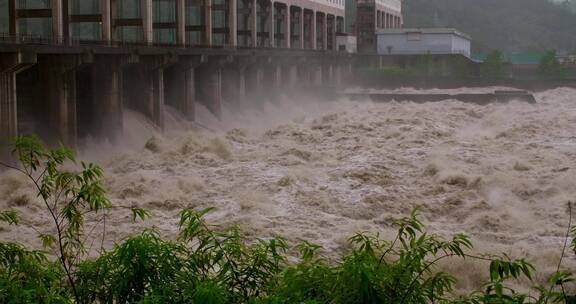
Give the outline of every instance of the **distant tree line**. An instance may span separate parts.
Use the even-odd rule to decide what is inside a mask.
[[[556,49],[559,53],[570,52],[576,52],[576,0],[561,0],[554,2],[545,0],[405,0],[404,5],[405,27],[454,27],[473,36],[473,52],[487,52],[494,49],[498,49],[505,53],[516,52],[544,52],[549,49]]]

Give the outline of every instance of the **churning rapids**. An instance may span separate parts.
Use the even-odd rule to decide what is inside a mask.
[[[421,217],[431,232],[446,236],[461,232],[472,236],[476,251],[526,256],[541,270],[549,273],[556,267],[568,222],[567,202],[576,197],[576,89],[560,88],[535,94],[538,103],[532,104],[517,102],[480,106],[452,100],[422,104],[407,102],[382,103],[337,101],[327,103],[287,101],[261,107],[259,111],[235,115],[224,126],[212,120],[204,122],[213,130],[185,130],[162,136],[135,114],[126,112],[126,141],[137,148],[126,149],[94,144],[82,155],[103,165],[109,197],[115,206],[138,206],[149,210],[153,217],[143,223],[132,223],[129,211],[121,208],[114,211],[107,221],[108,245],[148,226],[156,226],[164,236],[175,236],[179,211],[183,208],[215,207],[216,211],[207,216],[209,223],[225,225],[238,224],[250,239],[282,234],[290,241],[309,240],[324,245],[327,256],[346,249],[347,238],[359,231],[379,232],[386,238],[393,234],[392,219],[408,215],[413,207],[421,205]],[[27,180],[12,171],[0,176],[0,210],[16,208],[23,218],[23,224],[17,228],[0,226],[0,238],[37,246],[36,232],[26,226],[49,227],[49,220]],[[470,288],[488,272],[484,265],[443,265],[462,279],[460,288]],[[568,255],[566,265],[576,265],[574,255]],[[171,124],[184,128],[172,115]]]

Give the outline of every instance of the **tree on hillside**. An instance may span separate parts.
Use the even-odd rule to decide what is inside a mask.
[[[552,48],[560,52],[571,52],[576,51],[576,12],[566,8],[561,2],[551,2],[547,0],[404,0],[403,4],[403,13],[405,17],[405,27],[451,27],[456,28],[468,34],[472,37],[473,52],[485,53],[493,49],[498,49],[506,53],[521,52],[543,52]],[[574,8],[576,1],[572,0],[569,4]]]
[[[556,55],[556,51],[552,50],[547,52],[545,56],[541,59],[538,71],[539,76],[543,78],[552,79],[560,79],[566,77],[566,70],[562,66],[558,60]]]
[[[496,50],[492,50],[482,64],[481,69],[481,73],[482,77],[487,78],[501,78],[505,77],[505,61],[502,52]]]

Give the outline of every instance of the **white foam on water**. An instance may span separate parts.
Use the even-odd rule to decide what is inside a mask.
[[[162,135],[146,119],[134,112],[126,111],[123,142],[117,147],[109,144],[95,157],[84,151],[87,158],[97,159],[104,169],[109,196],[116,206],[137,206],[149,209],[154,217],[145,224],[132,224],[127,210],[115,209],[108,221],[108,246],[148,226],[156,225],[165,236],[173,237],[177,231],[178,212],[182,208],[216,207],[217,211],[207,217],[211,223],[225,225],[238,224],[247,235],[252,238],[282,235],[292,242],[306,240],[321,243],[332,256],[346,248],[346,238],[359,231],[370,231],[392,236],[392,219],[408,215],[412,208],[420,205],[423,220],[431,232],[446,236],[462,232],[471,236],[479,252],[508,253],[514,256],[528,256],[545,274],[553,271],[560,252],[568,219],[566,203],[576,198],[576,89],[560,88],[536,94],[537,104],[516,102],[481,106],[452,100],[420,104],[405,102],[382,103],[339,101],[323,103],[307,99],[290,100],[285,98],[248,109],[227,105],[223,113],[224,121],[218,121],[206,108],[199,106],[197,112],[201,129],[184,121],[177,112],[167,110],[167,124],[171,131]],[[47,230],[50,223],[31,187],[21,176],[11,172],[0,176],[0,209],[15,208],[22,213],[24,225],[18,228],[1,226],[0,237],[4,240],[17,240],[38,247],[35,231],[25,226],[31,224]],[[443,269],[464,273],[459,288],[474,288],[487,274],[486,265],[466,266],[457,263],[443,265]],[[576,265],[574,255],[567,255],[566,265]],[[472,89],[459,89],[449,93],[469,93]],[[477,91],[492,91],[498,88],[485,88]],[[405,88],[409,92],[427,92]]]

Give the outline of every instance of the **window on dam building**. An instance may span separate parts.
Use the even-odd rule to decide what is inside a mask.
[[[278,47],[282,47],[285,38],[284,35],[286,28],[285,17],[286,19],[287,14],[286,10],[286,6],[280,3],[275,3],[274,6],[274,33],[275,45]]]
[[[337,17],[336,18],[336,32],[339,33],[343,33],[344,31],[344,18],[339,16]]]
[[[204,30],[205,32],[204,19],[205,21],[204,8],[204,0],[186,0],[185,5],[186,5],[185,14],[186,38],[186,43],[189,45],[197,45],[206,44]]]
[[[9,33],[10,29],[9,30],[9,25],[10,19],[9,21],[10,16],[9,15],[8,0],[0,0],[0,33]]]
[[[19,9],[50,9],[51,7],[51,0],[17,0],[16,3],[16,8]]]
[[[142,20],[142,9],[140,0],[122,0],[120,1],[116,1],[117,16],[115,32],[118,40],[128,42],[140,42],[144,40],[144,36]]]
[[[325,15],[322,13],[317,12],[316,15],[316,45],[317,49],[325,49],[324,40],[324,31]]]
[[[101,8],[99,0],[70,0],[70,13],[73,15],[97,15],[101,14]]]
[[[70,0],[70,31],[73,38],[83,40],[98,40],[102,39],[102,26],[101,5],[99,0]]]
[[[212,28],[213,26],[212,43],[214,45],[219,46],[227,44],[229,32],[228,21],[228,15],[229,1],[225,0],[213,0],[212,7]]]
[[[335,16],[333,15],[327,15],[326,19],[327,25],[327,36],[326,43],[327,41],[326,49],[330,50],[334,50],[335,48],[335,37],[330,33],[335,33]]]
[[[18,29],[20,34],[46,38],[52,37],[52,23],[51,0],[18,0],[16,3],[16,8],[19,12],[19,17],[17,23]]]
[[[247,47],[251,45],[250,17],[251,11],[251,6],[249,0],[237,0],[237,18],[238,46]]]
[[[268,29],[269,16],[271,7],[270,1],[264,0],[257,0],[257,20],[256,24],[257,28],[257,47],[269,47],[270,43]]]
[[[291,38],[290,36],[291,42],[291,46],[294,48],[300,48],[302,43],[302,37],[300,37],[300,31],[302,19],[301,14],[301,8],[291,7],[290,8],[291,12],[290,16],[291,16],[290,28]]]
[[[172,44],[176,43],[176,0],[153,0],[153,24],[154,42],[158,43],[167,44]]]

